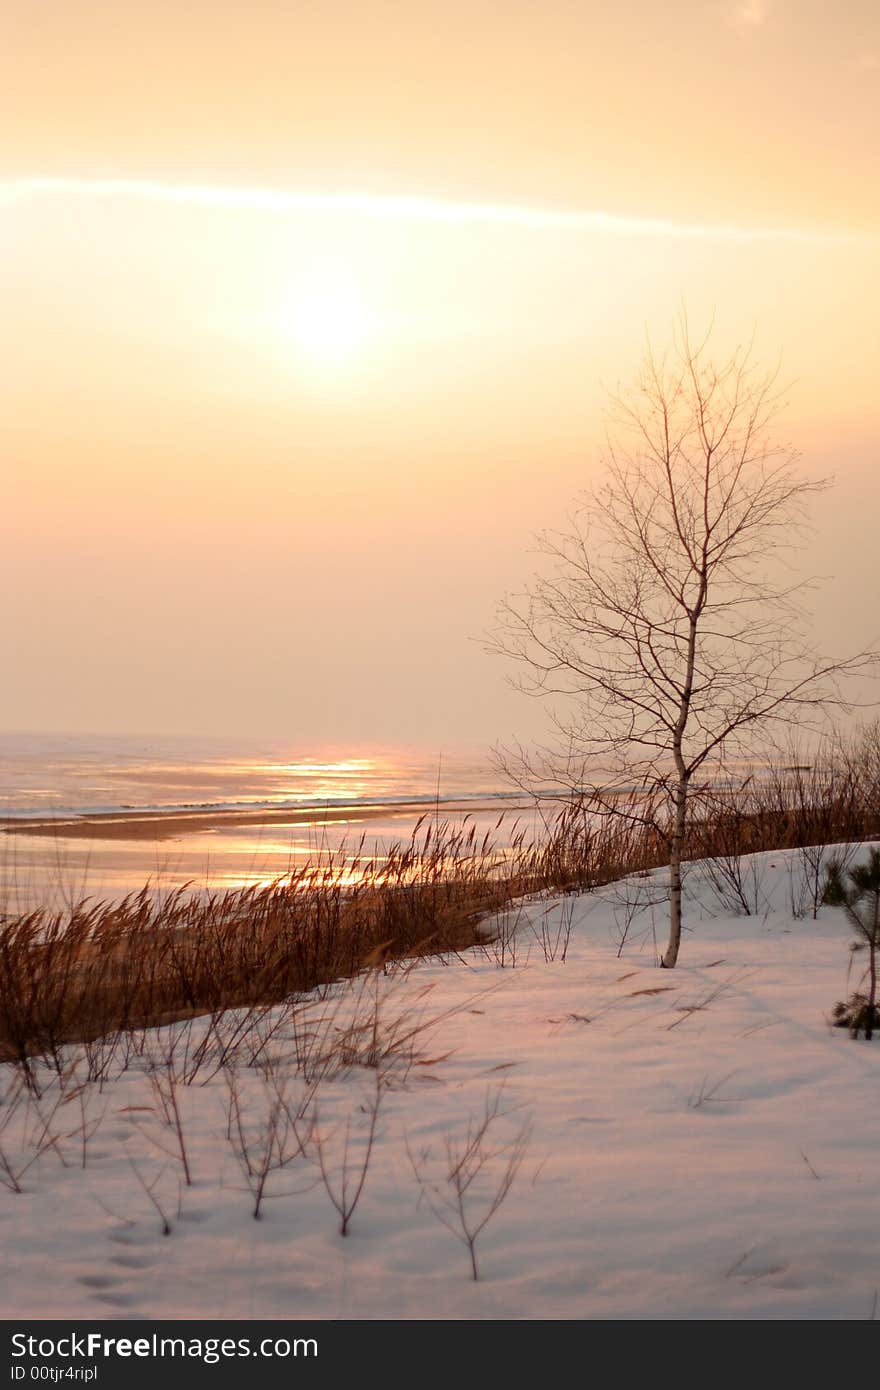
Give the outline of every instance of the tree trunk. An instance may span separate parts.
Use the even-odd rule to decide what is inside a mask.
[[[880,898],[876,893],[874,899],[873,928],[869,944],[869,991],[865,1038],[870,1041],[873,1037],[873,1026],[875,1013],[877,992],[877,952],[880,945],[880,903]]]
[[[660,961],[663,968],[674,968],[678,957],[682,924],[681,901],[681,864],[684,845],[687,801],[687,779],[681,778],[676,789],[675,800],[675,816],[673,833],[670,845],[669,879],[670,889],[670,934],[666,952]]]
[[[669,879],[670,883],[670,934],[666,952],[661,961],[661,967],[674,968],[678,957],[681,935],[681,863],[684,845],[687,803],[690,773],[683,754],[683,740],[688,721],[694,680],[698,623],[705,604],[707,590],[706,549],[704,544],[699,596],[696,603],[690,611],[685,677],[680,696],[678,716],[672,735],[672,751],[678,778],[674,798],[674,823],[670,849]]]

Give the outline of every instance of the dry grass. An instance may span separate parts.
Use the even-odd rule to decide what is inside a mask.
[[[215,1022],[231,1010],[246,1020],[281,1000],[358,974],[363,968],[427,954],[450,955],[491,939],[487,922],[519,898],[542,892],[583,891],[669,862],[664,835],[633,817],[597,818],[587,803],[568,803],[540,842],[528,842],[516,825],[504,827],[502,846],[488,834],[480,838],[471,822],[442,824],[426,817],[381,859],[342,849],[266,886],[205,895],[183,889],[159,899],[145,889],[117,904],[84,902],[61,911],[36,910],[0,922],[0,1061],[15,1062],[29,1075],[31,1059],[42,1058],[62,1069],[66,1044],[85,1044],[91,1078],[98,1079],[117,1041],[128,1050],[142,1030],[207,1015]],[[705,858],[715,865],[720,886],[742,910],[751,910],[741,869],[742,855],[765,849],[803,849],[805,882],[817,881],[823,846],[880,835],[880,726],[875,725],[853,744],[809,767],[790,765],[734,791],[694,797],[695,813],[688,832],[687,858]]]
[[[503,851],[487,835],[479,839],[472,825],[439,825],[422,820],[408,841],[394,847],[379,861],[344,849],[304,866],[282,881],[232,892],[201,894],[182,889],[158,899],[146,889],[117,904],[83,902],[60,911],[36,910],[6,919],[0,926],[0,1059],[26,1066],[31,1058],[44,1057],[61,1067],[63,1048],[70,1042],[89,1043],[188,1018],[234,1010],[255,1010],[393,959],[458,952],[486,938],[482,923],[515,897],[551,886],[585,884],[593,874],[597,848],[592,838],[578,845],[570,828],[552,848],[527,846],[515,827]]]

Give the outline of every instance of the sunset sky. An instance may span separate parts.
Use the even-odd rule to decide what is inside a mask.
[[[816,635],[824,645],[860,644],[880,636],[876,520],[880,481],[880,9],[873,0],[725,0],[611,3],[568,0],[301,0],[5,0],[0,25],[0,454],[4,474],[0,553],[5,651],[0,727],[7,729],[268,735],[327,741],[483,742],[542,730],[541,711],[505,687],[503,666],[480,646],[499,598],[528,581],[534,530],[562,523],[574,494],[599,476],[606,391],[634,375],[647,333],[663,347],[683,302],[696,325],[714,320],[719,353],[755,333],[756,353],[791,383],[781,433],[802,451],[807,473],[836,475],[836,488],[822,499],[807,569],[828,577],[817,599]]]

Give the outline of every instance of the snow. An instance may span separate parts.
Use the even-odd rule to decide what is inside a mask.
[[[834,908],[795,921],[789,904],[798,855],[778,853],[754,859],[757,915],[734,916],[719,903],[702,865],[688,872],[685,939],[675,972],[655,969],[653,933],[662,939],[663,905],[642,908],[619,944],[631,890],[659,897],[654,876],[587,895],[524,904],[506,918],[505,940],[450,962],[425,962],[299,1003],[296,1014],[273,1009],[261,1022],[271,1079],[242,1057],[236,1071],[243,1132],[258,1160],[259,1130],[281,1092],[298,1126],[287,1134],[286,1165],[269,1173],[260,1219],[228,1131],[230,1087],[221,1069],[176,1088],[193,1185],[186,1185],[173,1131],[162,1120],[143,1054],[122,1073],[57,1107],[49,1123],[55,1137],[21,1179],[21,1194],[0,1188],[3,1316],[165,1318],[871,1318],[880,1285],[880,1204],[878,1192],[880,1042],[855,1041],[827,1021],[831,1007],[858,983],[843,914]],[[338,1195],[347,1133],[351,1191],[365,1144],[378,1071],[358,1064],[322,1078],[311,1096],[293,1061],[305,1046],[304,1017],[323,1018],[321,1038],[336,1039],[354,1014],[368,1019],[376,987],[380,1038],[398,1037],[396,1053],[383,1068],[374,1147],[346,1238],[320,1173],[317,1136],[330,1186]],[[448,1154],[487,1113],[498,1109],[485,1137],[492,1153],[466,1195],[474,1220],[488,1209],[519,1139],[526,1152],[509,1191],[475,1242],[479,1281],[473,1282],[467,1246],[439,1218],[449,1218]],[[6,1111],[0,1144],[16,1164],[40,1148],[37,1112],[22,1101]],[[179,1029],[150,1034],[146,1051],[158,1058]],[[51,1117],[59,1086],[49,1081],[39,1105]],[[82,1151],[82,1118],[99,1126]]]

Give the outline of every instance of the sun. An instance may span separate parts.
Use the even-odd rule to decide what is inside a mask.
[[[300,357],[320,367],[341,367],[362,355],[376,335],[378,320],[363,291],[352,275],[343,268],[326,265],[314,269],[294,282],[284,300],[279,317],[282,333],[295,347]]]

